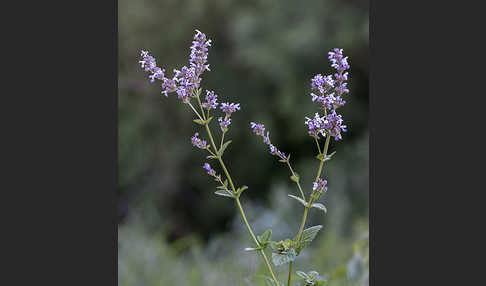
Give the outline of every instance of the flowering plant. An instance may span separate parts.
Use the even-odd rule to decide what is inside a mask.
[[[270,276],[266,281],[267,285],[276,286],[285,285],[277,279],[270,262],[264,250],[268,248],[272,249],[272,263],[277,266],[289,263],[287,285],[291,286],[293,271],[293,263],[299,255],[315,238],[322,226],[318,225],[304,229],[309,210],[314,208],[327,213],[325,205],[318,202],[322,195],[327,192],[327,180],[320,178],[324,163],[330,160],[335,152],[328,154],[329,143],[332,136],[337,141],[342,139],[341,132],[346,132],[346,127],[343,123],[342,116],[335,111],[344,105],[346,101],[341,97],[348,92],[347,86],[349,63],[342,53],[342,49],[334,49],[328,53],[332,68],[336,69],[336,74],[324,76],[319,73],[311,79],[311,100],[316,103],[323,114],[315,113],[313,118],[306,117],[305,123],[308,127],[308,133],[313,139],[317,147],[318,153],[316,157],[319,162],[317,173],[310,189],[310,194],[307,199],[300,183],[300,177],[293,169],[290,162],[290,156],[279,150],[270,140],[270,134],[261,123],[250,122],[250,127],[255,135],[263,137],[263,142],[269,146],[270,154],[275,156],[289,168],[291,174],[290,178],[296,185],[300,196],[287,195],[304,206],[304,210],[300,226],[295,237],[278,240],[272,240],[272,230],[268,229],[260,235],[255,235],[247,219],[239,197],[248,187],[243,185],[239,187],[235,186],[229,171],[223,160],[223,155],[231,140],[225,141],[225,135],[229,130],[231,123],[231,115],[242,108],[239,103],[218,103],[218,97],[214,91],[207,90],[202,102],[201,75],[206,71],[210,71],[207,61],[208,51],[211,42],[204,33],[197,30],[190,48],[189,66],[183,66],[180,70],[174,69],[174,74],[172,78],[167,77],[163,68],[158,67],[155,59],[146,51],[141,51],[142,58],[139,62],[144,70],[149,73],[150,82],[160,81],[163,95],[167,97],[169,93],[176,93],[183,103],[188,105],[197,118],[193,121],[205,129],[209,142],[199,137],[199,133],[195,132],[191,139],[192,145],[207,152],[207,159],[217,161],[223,172],[224,177],[216,172],[208,162],[204,163],[203,167],[206,171],[219,185],[215,194],[234,200],[254,245],[244,250],[257,252],[261,255]],[[304,272],[296,271],[297,275],[301,278],[297,285],[301,286],[320,285],[326,285],[326,280],[315,271]],[[211,111],[218,111],[218,105],[222,115],[217,119],[220,132],[220,139],[217,145],[210,127],[213,118]],[[321,140],[325,142],[321,149]]]

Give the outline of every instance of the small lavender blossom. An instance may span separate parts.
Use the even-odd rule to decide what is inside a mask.
[[[152,83],[156,80],[154,79],[163,80],[165,76],[164,77],[165,70],[158,67],[155,67],[152,71],[153,73],[149,76],[150,80],[151,84]]]
[[[250,125],[252,129],[255,134],[260,136],[264,136],[265,128],[263,124],[253,123],[255,122],[250,122]]]
[[[320,178],[318,178],[317,182],[315,182],[314,181],[312,190],[314,191],[321,192],[324,190],[325,191],[327,191],[327,180],[324,180]]]
[[[161,85],[162,91],[161,93],[168,97],[168,93],[171,93],[176,91],[177,90],[176,81],[173,79],[165,78],[165,77],[161,80],[163,81]]]
[[[202,103],[202,107],[207,110],[211,108],[214,109],[216,109],[218,105],[217,100],[217,95],[212,91],[206,90],[206,96],[205,98],[206,102]]]
[[[143,59],[138,62],[140,63],[142,68],[147,72],[152,72],[154,68],[156,68],[157,67],[155,58],[154,58],[150,55],[149,55],[148,51],[141,50],[141,54],[142,58]]]
[[[317,139],[319,139],[319,134],[323,136],[324,137],[326,136],[325,131],[325,117],[321,117],[318,113],[315,113],[315,115],[313,119],[306,117],[306,121],[304,123],[308,126],[309,132],[308,130],[309,135]]]
[[[203,167],[207,172],[209,175],[214,177],[215,179],[215,181],[221,181],[221,177],[220,175],[216,175],[216,173],[214,169],[213,170],[209,163],[205,163],[203,166]]]
[[[178,95],[178,98],[182,99],[183,101],[187,103],[195,90],[198,88],[201,80],[197,75],[194,67],[189,67],[183,66],[181,70],[174,69],[174,79],[179,85],[176,91]]]
[[[218,119],[222,132],[227,132],[231,123],[231,119],[230,118],[225,116],[224,119],[221,117],[218,118]]]
[[[321,74],[317,74],[311,81],[311,89],[313,90],[317,90],[321,93],[323,94],[328,90],[333,87],[334,87],[334,81],[330,75],[328,76],[322,76]]]
[[[328,53],[328,58],[331,62],[332,64],[331,66],[336,69],[339,73],[341,73],[345,70],[349,69],[350,67],[347,61],[347,57],[343,57],[343,49],[340,49],[336,48],[334,49]]]
[[[328,114],[326,119],[324,123],[324,127],[331,136],[334,136],[336,141],[342,139],[341,132],[341,131],[346,132],[346,125],[341,124],[343,123],[342,116],[336,113],[335,110],[331,110],[333,111],[329,114]]]
[[[207,149],[209,146],[206,141],[199,138],[198,137],[199,134],[196,132],[191,138],[191,142],[193,146],[194,146],[201,149]]]
[[[238,102],[237,104],[231,103],[232,104],[226,103],[221,103],[220,108],[226,115],[228,117],[230,117],[232,113],[238,110],[240,110],[240,105]]]

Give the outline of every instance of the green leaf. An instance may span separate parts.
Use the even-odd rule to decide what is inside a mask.
[[[259,242],[263,243],[268,242],[268,241],[271,237],[272,233],[272,231],[273,230],[269,229],[267,230],[261,235],[257,236],[257,237],[259,241]]]
[[[269,244],[272,249],[273,250],[277,250],[279,249],[278,244],[276,241],[269,241]]]
[[[288,263],[291,261],[294,261],[297,255],[295,249],[291,248],[290,250],[286,252],[276,253],[272,253],[272,262],[273,262],[275,266],[277,266]]]
[[[308,279],[309,277],[305,272],[301,271],[296,271],[296,274],[300,276],[301,278]]]
[[[208,125],[211,121],[213,117],[209,117],[206,121],[206,122]]]
[[[303,205],[305,206],[303,207],[307,207],[307,204],[303,199],[290,194],[288,194],[288,196],[298,201]]]
[[[194,119],[193,121],[198,124],[201,125],[205,125],[205,121],[204,121],[200,119]]]
[[[227,187],[225,186],[218,186],[217,189],[226,190],[227,190]]]
[[[335,151],[325,157],[324,160],[324,161],[328,161],[332,159],[332,156],[337,152]]]
[[[316,156],[317,159],[321,161],[324,161],[325,159],[325,155],[324,154],[320,154]]]
[[[310,206],[321,210],[325,212],[326,213],[327,213],[327,209],[323,204],[319,203],[315,203]]]
[[[279,162],[286,163],[288,161],[281,159],[280,158]]]
[[[297,247],[297,253],[299,254],[301,250],[308,246],[314,239],[319,231],[322,227],[322,225],[319,225],[315,226],[305,229],[302,234],[299,245]]]
[[[224,189],[226,190],[218,190],[214,193],[221,196],[224,196],[234,198],[234,196],[231,192],[231,191]]]
[[[245,248],[244,250],[249,252],[254,251],[258,251],[262,249],[261,247],[256,247],[258,248]]]
[[[225,142],[220,149],[219,151],[218,149],[218,155],[221,157],[223,154],[228,145],[233,141],[230,140],[226,142]]]
[[[237,189],[236,194],[239,195],[245,190],[249,188],[248,187],[244,185],[244,186],[241,187]]]
[[[299,182],[300,177],[296,172],[294,176],[293,174],[290,178],[291,180],[297,183]]]

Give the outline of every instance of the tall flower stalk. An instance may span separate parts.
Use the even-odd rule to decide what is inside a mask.
[[[293,169],[290,162],[290,156],[279,150],[270,140],[270,134],[261,123],[250,122],[250,126],[255,134],[262,137],[264,142],[269,148],[269,153],[275,156],[290,169],[290,179],[295,182],[300,196],[288,195],[304,206],[303,216],[296,236],[278,241],[271,240],[272,230],[268,229],[260,235],[255,234],[247,218],[243,207],[240,201],[240,195],[249,187],[245,186],[236,187],[228,168],[223,161],[223,154],[232,140],[225,141],[225,135],[230,129],[232,114],[241,109],[240,103],[218,103],[218,96],[214,91],[206,90],[204,103],[201,99],[202,88],[200,86],[203,72],[210,70],[207,63],[208,49],[211,45],[211,40],[207,38],[205,34],[196,30],[190,50],[189,65],[178,69],[174,69],[172,78],[167,77],[165,69],[158,67],[155,59],[146,51],[141,50],[141,58],[139,62],[144,70],[149,73],[148,77],[150,82],[160,81],[161,93],[168,98],[168,93],[176,93],[178,98],[197,116],[193,121],[205,130],[208,140],[199,138],[199,132],[195,132],[191,138],[191,142],[193,146],[208,153],[206,157],[209,160],[216,160],[224,174],[224,177],[217,173],[209,163],[205,162],[203,167],[206,171],[219,185],[215,194],[233,199],[254,245],[244,250],[258,252],[262,258],[270,276],[266,279],[266,284],[272,286],[284,285],[277,278],[270,262],[264,250],[268,247],[272,249],[272,263],[277,266],[289,263],[289,271],[287,281],[287,285],[291,286],[294,261],[301,251],[309,245],[323,226],[317,225],[304,230],[309,210],[314,207],[327,213],[326,207],[321,203],[317,202],[327,190],[327,180],[321,178],[324,163],[331,159],[334,153],[328,154],[330,140],[331,136],[337,141],[342,139],[341,132],[346,132],[346,127],[343,123],[342,116],[336,113],[337,109],[345,104],[342,96],[350,91],[347,89],[348,69],[347,57],[343,56],[342,49],[335,49],[329,52],[329,60],[337,72],[333,75],[323,76],[319,73],[311,81],[312,101],[317,103],[324,115],[315,114],[313,118],[306,118],[305,123],[308,127],[308,134],[314,139],[318,152],[316,157],[319,161],[319,166],[308,197],[306,198],[304,189],[300,183],[300,177]],[[327,282],[315,271],[306,272],[295,271],[301,279],[297,285],[323,285]],[[211,111],[219,111],[224,115],[218,117],[218,127],[220,140],[216,141],[210,125],[212,121]],[[321,140],[326,140],[321,150]]]

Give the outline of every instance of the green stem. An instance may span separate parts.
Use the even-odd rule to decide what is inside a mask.
[[[306,201],[306,199],[303,191],[300,185],[299,181],[298,179],[296,183],[301,194],[303,200]],[[288,160],[287,159],[287,164],[293,176],[296,177],[296,176]]]
[[[224,142],[224,138],[225,132],[222,132],[222,135],[220,145],[220,149],[221,149]]]
[[[250,226],[248,222],[245,214],[240,202],[239,198],[236,198],[236,202],[246,227],[250,235],[257,246],[257,247],[261,247]],[[267,267],[271,275],[273,280],[275,281],[276,285],[279,285],[278,281],[273,271],[269,261],[264,252],[263,249],[258,250],[262,256]]]
[[[204,120],[199,114],[190,102],[187,102],[187,103],[199,118],[199,119]]]
[[[210,141],[214,150],[217,155],[218,160],[227,178],[230,183],[233,193],[237,193],[230,175],[221,157],[216,148],[216,144],[215,143],[212,135],[207,123],[206,122],[205,128],[210,139]],[[261,247],[250,226],[248,222],[245,214],[238,197],[235,198],[240,213],[244,221],[246,227],[251,237],[257,246],[257,247]],[[269,261],[266,255],[262,249],[259,251],[263,258],[267,268],[271,275],[277,286],[281,286],[280,285],[273,271]],[[201,105],[199,98],[197,102]]]
[[[198,103],[198,104],[202,113],[204,120],[206,120],[206,118],[203,107],[202,106],[199,96],[199,95],[196,96]]]
[[[313,197],[311,196],[307,205],[305,208],[301,223],[299,229],[296,239],[297,242],[299,242],[304,228],[308,212],[313,202]],[[321,153],[320,147],[318,142],[316,138],[315,140],[320,154],[324,154],[324,159],[327,154],[330,138],[331,136],[328,134],[325,142],[324,151],[325,152]],[[290,286],[292,275],[293,262],[292,260],[289,264],[288,286]],[[316,178],[315,178],[314,182],[318,182],[317,181],[321,174],[324,161],[325,160],[321,160]]]

